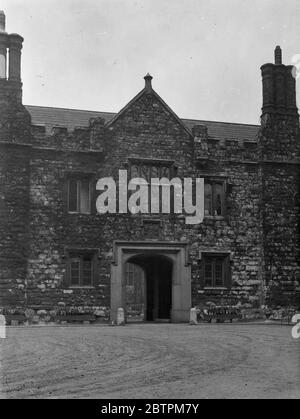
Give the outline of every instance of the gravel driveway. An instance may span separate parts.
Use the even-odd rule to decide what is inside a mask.
[[[291,336],[291,327],[284,326],[239,324],[216,324],[195,326],[168,324],[133,324],[123,327],[93,326],[41,327],[24,327],[8,328],[7,339],[0,339],[0,398],[7,398],[265,398],[300,398],[300,340],[294,340]]]

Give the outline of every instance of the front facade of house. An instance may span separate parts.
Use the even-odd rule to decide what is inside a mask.
[[[8,35],[3,27],[0,36],[1,75],[0,87],[0,308],[30,308],[34,310],[51,310],[60,305],[83,312],[97,312],[116,320],[118,307],[128,307],[128,287],[141,279],[145,285],[139,287],[139,301],[143,300],[145,320],[188,321],[190,308],[211,302],[224,305],[237,305],[246,311],[259,311],[262,306],[300,306],[299,236],[299,118],[296,102],[295,79],[292,74],[293,67],[282,65],[280,48],[275,50],[275,63],[262,66],[263,88],[263,102],[261,126],[202,121],[183,120],[177,117],[153,89],[151,75],[145,76],[145,88],[117,114],[26,106],[22,105],[22,86],[20,74],[22,39],[19,35]],[[201,224],[187,224],[183,214],[130,214],[99,214],[96,209],[98,179],[106,177],[118,178],[120,170],[126,170],[129,178],[205,178],[205,218]]]

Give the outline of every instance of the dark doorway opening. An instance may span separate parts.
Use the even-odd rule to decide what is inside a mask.
[[[171,317],[172,301],[172,270],[173,266],[171,261],[167,257],[154,255],[137,255],[129,260],[126,268],[126,272],[135,270],[127,267],[130,263],[129,267],[135,265],[141,268],[140,278],[136,277],[131,286],[135,286],[138,289],[144,291],[139,293],[141,300],[135,303],[139,303],[143,310],[142,319],[146,321],[170,321]],[[127,290],[127,312],[130,307],[128,303],[129,299],[128,292]],[[137,294],[132,288],[130,293]],[[144,285],[142,286],[140,281],[144,281]],[[127,279],[126,284],[128,291]],[[130,315],[126,317],[130,319]]]

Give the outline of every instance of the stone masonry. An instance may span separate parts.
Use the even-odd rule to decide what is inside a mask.
[[[106,118],[93,114],[84,126],[63,126],[45,120],[43,125],[32,122],[30,111],[22,103],[22,86],[18,68],[13,68],[0,82],[0,308],[12,313],[22,313],[29,309],[49,314],[63,308],[78,313],[93,313],[108,319],[110,310],[111,268],[114,258],[114,244],[116,240],[136,241],[188,242],[188,263],[191,268],[192,306],[203,306],[209,302],[221,305],[238,305],[242,310],[260,313],[263,306],[276,307],[292,306],[298,309],[300,304],[299,235],[299,118],[295,97],[295,79],[291,76],[292,68],[282,64],[277,47],[275,64],[268,64],[262,67],[263,83],[263,102],[262,124],[256,135],[249,138],[222,133],[217,137],[211,134],[208,126],[201,122],[191,124],[178,118],[153,89],[151,76],[145,76],[145,88],[116,115]],[[136,159],[145,165],[171,165],[177,177],[200,177],[221,181],[224,186],[225,198],[222,216],[206,216],[201,225],[186,225],[184,216],[179,214],[148,215],[144,214],[98,214],[95,205],[97,197],[96,183],[99,178],[112,176],[117,180],[119,169],[129,169]],[[93,284],[89,287],[70,287],[67,265],[68,251],[91,249],[96,252]],[[67,178],[75,174],[86,175],[92,180],[91,212],[87,214],[69,213],[67,203]],[[205,287],[203,257],[205,253],[228,253],[228,273],[224,288]],[[23,38],[0,31],[0,51],[11,51],[20,58]],[[20,66],[20,59],[11,60],[11,66]]]

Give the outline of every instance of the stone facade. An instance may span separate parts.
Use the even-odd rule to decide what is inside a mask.
[[[116,258],[115,242],[122,241],[131,244],[131,253],[136,243],[145,243],[144,249],[151,257],[151,242],[154,249],[186,243],[185,279],[189,284],[191,306],[203,306],[209,302],[219,305],[239,306],[243,310],[259,314],[263,306],[300,306],[298,234],[299,236],[299,117],[293,95],[295,91],[294,80],[289,77],[291,68],[278,63],[262,67],[264,99],[262,125],[255,136],[246,139],[233,134],[229,137],[225,131],[215,138],[204,123],[187,124],[176,116],[153,89],[150,75],[145,76],[145,88],[118,114],[106,120],[93,114],[86,126],[71,129],[46,120],[42,126],[32,122],[30,113],[21,103],[21,81],[10,78],[0,79],[0,276],[0,307],[11,312],[22,312],[26,309],[43,310],[43,314],[59,312],[63,307],[65,312],[93,314],[108,319],[112,300],[111,281]],[[119,169],[132,171],[137,169],[165,171],[178,177],[205,178],[206,182],[221,184],[224,191],[221,214],[207,214],[202,224],[186,225],[184,216],[179,214],[98,214],[96,210],[96,183],[98,179],[111,176],[117,179]],[[88,178],[91,186],[91,208],[88,214],[68,211],[68,180],[74,178]],[[68,261],[71,254],[92,254],[93,282],[87,286],[71,286]],[[205,259],[213,260],[221,255],[224,259],[221,286],[207,286]],[[218,262],[211,262],[215,273],[217,279]],[[145,258],[137,262],[146,269],[147,262]],[[233,133],[238,126],[232,124]],[[284,101],[276,105],[276,100]]]

